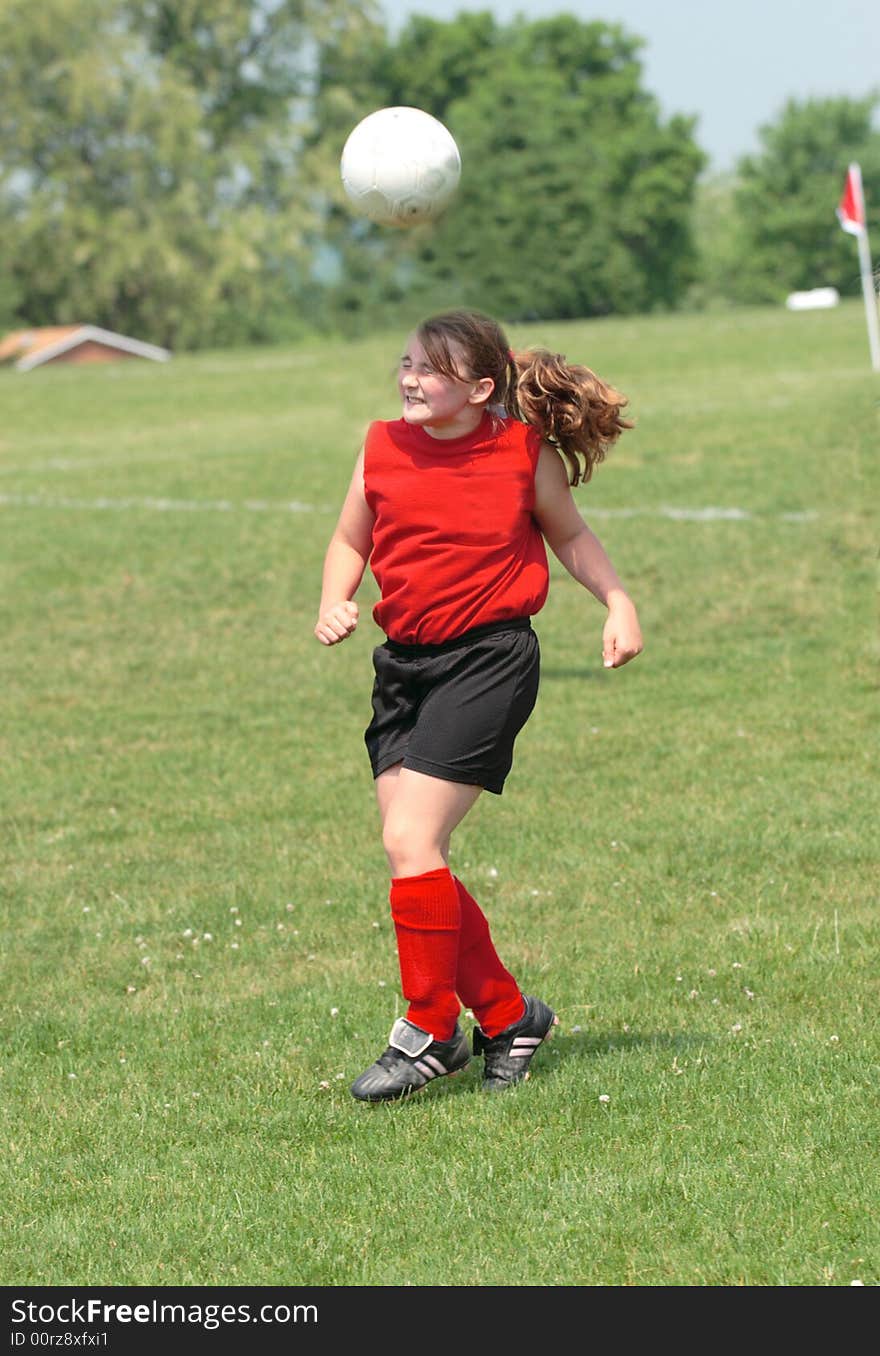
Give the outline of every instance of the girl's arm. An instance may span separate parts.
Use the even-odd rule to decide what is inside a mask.
[[[374,516],[365,498],[363,475],[364,455],[362,450],[358,458],[340,515],[326,552],[323,570],[322,591],[318,620],[313,632],[320,642],[329,646],[346,639],[356,629],[359,612],[354,596],[361,582],[371,551]]]
[[[541,449],[535,479],[536,500],[533,512],[548,545],[569,573],[609,609],[603,632],[603,662],[605,667],[620,667],[642,651],[642,638],[636,610],[602,545],[581,516],[574,502],[562,457],[546,442]]]

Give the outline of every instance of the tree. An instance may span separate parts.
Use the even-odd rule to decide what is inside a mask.
[[[789,100],[777,121],[761,128],[762,153],[740,161],[733,205],[738,223],[736,252],[728,282],[728,294],[738,301],[779,301],[792,291],[832,285],[843,294],[856,294],[861,288],[852,240],[841,231],[835,215],[849,161],[861,163],[870,225],[880,226],[880,134],[872,129],[872,119],[880,98],[876,93],[861,99],[813,99],[802,102]]]
[[[694,310],[731,305],[732,280],[740,267],[739,224],[734,203],[738,182],[733,172],[722,172],[701,178],[697,188],[692,223],[698,259],[696,279],[688,291],[688,303]]]
[[[0,302],[24,324],[89,321],[177,347],[266,337],[293,312],[309,285],[309,230],[316,214],[297,169],[315,55],[327,37],[370,27],[368,0],[90,0],[7,0],[0,12],[0,221],[4,242]]]
[[[487,14],[463,14],[451,23],[412,18],[395,43],[377,43],[370,51],[328,47],[320,73],[317,122],[322,137],[340,142],[342,115],[347,127],[379,104],[417,104],[447,123],[460,145],[464,170],[459,195],[444,221],[400,239],[353,223],[338,195],[328,228],[345,263],[336,303],[354,314],[378,303],[376,293],[405,296],[409,307],[466,302],[514,319],[584,316],[674,306],[695,271],[689,218],[696,180],[705,158],[693,140],[693,120],[678,116],[663,124],[655,99],[641,87],[640,40],[614,25],[581,22],[568,16],[534,22],[519,18],[504,27]],[[348,285],[355,259],[372,250],[372,287],[367,298]]]

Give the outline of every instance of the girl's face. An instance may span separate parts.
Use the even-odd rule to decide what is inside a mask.
[[[423,427],[432,435],[439,438],[461,436],[473,430],[479,423],[493,388],[491,378],[475,379],[463,375],[456,379],[435,371],[416,336],[411,336],[398,370],[398,387],[403,407],[403,418],[407,423]],[[457,346],[453,344],[451,350],[456,370],[463,373],[467,370]]]

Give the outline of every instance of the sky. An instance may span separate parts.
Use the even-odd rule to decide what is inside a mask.
[[[463,11],[492,11],[502,23],[521,13],[531,20],[565,12],[585,21],[600,20],[618,24],[646,41],[641,53],[645,88],[655,95],[665,117],[680,113],[697,116],[696,139],[710,158],[709,172],[731,171],[740,157],[760,150],[759,127],[776,120],[787,100],[845,96],[859,99],[880,88],[880,0],[595,0],[527,0],[523,4],[501,0],[383,0],[382,6],[393,34],[413,13],[448,21]]]

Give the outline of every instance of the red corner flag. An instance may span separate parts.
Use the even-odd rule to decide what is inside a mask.
[[[844,189],[836,211],[841,227],[850,234],[859,235],[866,231],[866,217],[860,167],[857,163],[851,163],[848,168]]]
[[[860,167],[856,162],[849,164],[843,193],[836,211],[841,227],[847,232],[857,237],[862,287],[866,313],[872,369],[880,373],[880,317],[878,313],[878,300],[872,271],[867,228],[867,222]]]

